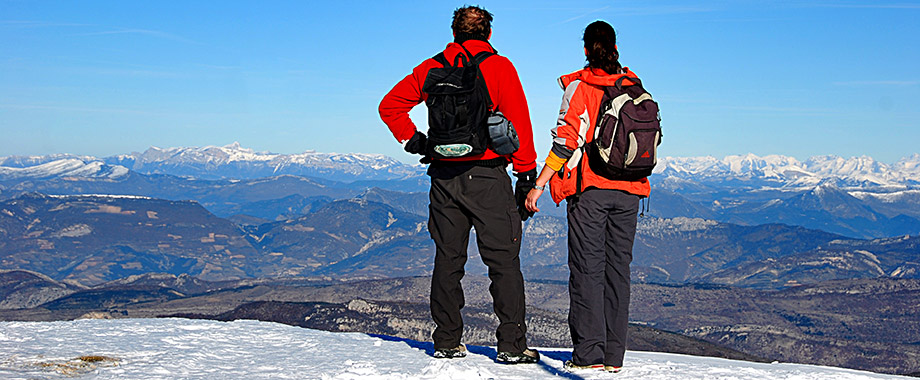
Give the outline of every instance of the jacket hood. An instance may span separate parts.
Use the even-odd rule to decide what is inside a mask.
[[[628,67],[623,67],[623,73],[610,75],[601,70],[597,69],[585,68],[575,72],[560,77],[558,81],[563,90],[571,83],[579,80],[586,83],[599,86],[613,86],[617,80],[624,76],[628,78],[638,78],[636,74],[630,71]],[[631,85],[636,84],[636,82],[624,80],[623,85]]]
[[[474,55],[475,55],[483,51],[490,51],[497,54],[497,51],[493,48],[489,42],[480,40],[467,40],[462,42],[462,46],[456,42],[449,43],[443,52],[446,60],[452,63],[457,55],[462,53],[465,54],[464,47]]]

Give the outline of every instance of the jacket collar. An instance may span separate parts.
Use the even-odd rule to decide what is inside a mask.
[[[457,54],[464,53],[463,47],[469,50],[474,55],[475,55],[483,51],[490,51],[494,53],[498,52],[493,48],[489,42],[481,40],[471,40],[462,41],[462,48],[459,43],[453,42],[448,44],[443,53],[448,62],[452,62],[457,55]]]
[[[600,86],[613,86],[617,80],[624,76],[628,78],[638,78],[636,74],[630,71],[628,67],[623,67],[621,73],[611,75],[599,69],[585,68],[575,72],[560,77],[558,81],[563,90],[571,83],[577,80],[590,84]],[[625,79],[622,85],[632,85],[636,83]]]

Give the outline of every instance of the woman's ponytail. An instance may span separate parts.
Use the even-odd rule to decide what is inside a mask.
[[[603,21],[595,21],[586,27],[583,38],[587,61],[586,68],[593,68],[600,69],[609,74],[618,74],[621,70],[621,66],[618,61],[619,55],[616,45],[616,34],[612,26]]]

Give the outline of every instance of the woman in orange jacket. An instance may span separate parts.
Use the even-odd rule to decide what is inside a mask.
[[[529,192],[525,205],[532,212],[540,211],[535,205],[548,183],[555,203],[567,200],[569,263],[570,273],[569,288],[570,298],[569,325],[574,346],[571,360],[564,365],[571,369],[603,369],[616,373],[622,366],[625,352],[630,292],[630,265],[640,198],[649,196],[650,186],[647,178],[631,181],[608,179],[592,171],[584,155],[584,145],[592,139],[605,88],[625,76],[624,85],[634,84],[628,80],[638,76],[619,64],[615,30],[604,21],[595,21],[586,28],[583,37],[587,64],[584,69],[561,77],[558,81],[565,92],[556,127],[552,130],[553,146],[536,181],[536,188]]]

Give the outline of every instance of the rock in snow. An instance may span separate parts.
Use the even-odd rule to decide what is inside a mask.
[[[53,322],[0,322],[0,378],[189,379],[536,379],[552,378],[589,379],[802,379],[867,380],[908,378],[835,368],[793,364],[768,364],[681,355],[629,351],[623,373],[609,374],[600,371],[569,373],[562,370],[563,363],[572,356],[568,349],[541,349],[544,359],[537,365],[502,365],[494,363],[495,349],[490,347],[470,346],[470,356],[463,359],[435,359],[430,356],[433,349],[430,343],[355,333],[335,333],[306,329],[268,322],[248,321],[221,322],[179,319],[117,319]]]

